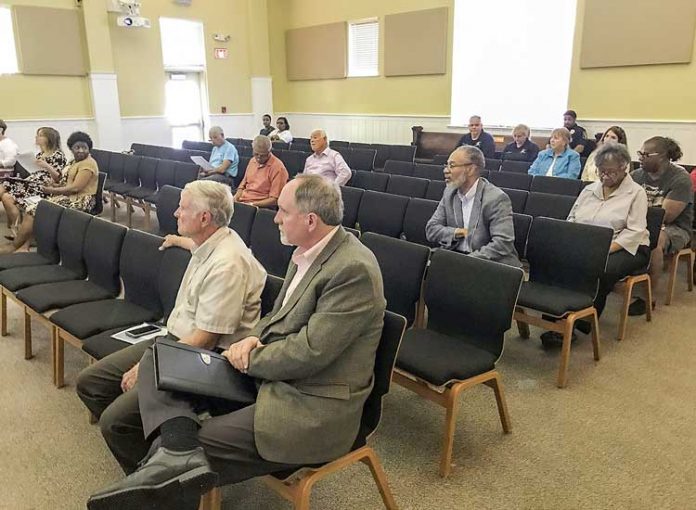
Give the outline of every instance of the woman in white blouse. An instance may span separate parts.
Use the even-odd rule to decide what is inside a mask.
[[[278,117],[276,123],[277,128],[268,136],[273,141],[282,141],[287,143],[291,143],[293,139],[293,136],[290,131],[290,127],[286,117]]]
[[[590,154],[587,159],[581,176],[581,180],[595,182],[600,180],[597,170],[595,159],[597,151],[604,143],[609,142],[619,143],[627,146],[627,137],[625,131],[619,126],[610,126],[604,133],[598,143],[597,149]]]

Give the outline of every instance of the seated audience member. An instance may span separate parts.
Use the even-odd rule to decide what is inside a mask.
[[[521,155],[514,159],[531,162],[535,160],[539,151],[539,147],[530,140],[530,131],[529,127],[523,124],[519,124],[513,129],[512,134],[514,141],[509,144],[505,147],[503,157],[513,154]]]
[[[262,116],[263,127],[260,131],[259,134],[265,136],[269,136],[274,130],[274,129],[271,124],[272,124],[272,117],[268,114],[266,114]]]
[[[288,122],[286,117],[278,117],[276,123],[277,128],[273,130],[269,136],[272,141],[282,141],[288,143],[292,143],[293,137],[290,131],[290,126]]]
[[[174,307],[167,321],[168,336],[186,344],[207,349],[227,349],[235,342],[248,337],[259,318],[262,292],[266,277],[266,272],[236,233],[228,227],[234,208],[230,188],[219,183],[204,181],[193,181],[185,186],[175,215],[179,231],[183,237],[167,236],[161,249],[181,244],[177,239],[186,239],[185,247],[191,249],[192,255],[178,291]],[[149,449],[150,441],[144,436],[138,401],[142,391],[149,389],[140,382],[145,363],[140,363],[142,356],[155,341],[144,340],[101,359],[81,372],[76,387],[78,395],[94,416],[98,418],[102,433],[107,444],[126,474],[132,474]],[[165,437],[170,433],[163,429]]]
[[[18,147],[16,143],[8,137],[6,136],[7,124],[0,118],[0,170],[7,169],[14,169],[18,152]]]
[[[586,134],[586,130],[576,123],[577,115],[574,110],[569,110],[564,113],[563,119],[564,127],[569,131],[570,137],[570,141],[569,145],[571,149],[575,150],[578,154],[582,154],[585,148]]]
[[[59,131],[49,127],[42,127],[37,130],[35,140],[39,150],[36,156],[36,163],[40,170],[28,175],[27,179],[10,179],[0,180],[0,197],[8,217],[8,222],[15,231],[20,215],[20,210],[25,210],[28,204],[26,200],[30,197],[48,198],[48,194],[43,192],[43,187],[59,183],[62,176],[62,171],[66,164],[67,160],[61,149],[61,141]]]
[[[610,226],[614,232],[606,268],[599,282],[599,286],[594,302],[599,317],[605,308],[607,296],[621,279],[646,266],[650,258],[649,235],[647,228],[647,216],[648,200],[643,187],[634,182],[629,174],[631,166],[631,158],[625,144],[608,143],[601,146],[596,152],[595,159],[601,179],[585,187],[578,197],[568,217],[568,221],[603,226]],[[542,340],[545,344],[549,342],[562,343],[562,334],[555,332],[547,332],[542,335]],[[578,320],[574,326],[583,333],[591,333],[591,324],[585,320]]]
[[[48,200],[62,206],[88,212],[94,208],[96,194],[98,190],[98,178],[99,170],[96,162],[90,155],[92,140],[88,134],[79,131],[71,134],[66,144],[73,154],[74,159],[63,169],[61,179],[57,186],[43,186],[40,195],[25,198],[25,214],[16,236],[12,243],[1,248],[0,252],[21,251],[28,251],[33,232],[34,215],[36,207],[43,196],[48,196]]]
[[[590,181],[595,182],[600,180],[600,179],[595,161],[595,157],[599,149],[604,143],[609,142],[618,143],[627,146],[627,138],[624,130],[618,126],[610,126],[605,132],[598,143],[598,148],[589,155],[584,166],[581,179],[584,181]]]
[[[550,148],[540,151],[537,157],[529,168],[528,173],[531,175],[541,175],[575,179],[579,176],[581,167],[579,154],[569,147],[570,137],[569,131],[565,128],[557,128],[552,131],[550,142]]]
[[[493,158],[495,154],[495,142],[492,136],[488,133],[484,131],[480,116],[472,116],[469,120],[469,133],[462,136],[458,143],[458,146],[463,146],[465,145],[477,147],[483,154],[487,158]]]
[[[658,245],[652,253],[650,273],[654,293],[657,288],[663,267],[663,255],[672,255],[690,244],[693,215],[693,206],[694,196],[688,173],[681,167],[673,163],[681,158],[682,152],[678,144],[670,138],[658,136],[646,140],[638,154],[641,167],[632,172],[632,179],[646,190],[649,206],[661,207],[665,209],[664,223],[659,238]],[[638,298],[629,309],[629,315],[640,315],[645,313],[645,300]]]
[[[350,179],[352,175],[351,171],[340,153],[330,148],[325,131],[319,129],[313,131],[310,136],[310,143],[313,153],[306,160],[303,173],[308,174],[317,174],[341,186],[346,184]]]
[[[90,499],[90,509],[119,508],[118,503],[128,501],[132,508],[164,497],[197,495],[211,488],[217,480],[217,472],[225,471],[225,483],[236,483],[250,478],[307,465],[328,462],[350,451],[359,429],[364,403],[372,389],[375,355],[382,329],[385,304],[381,275],[375,256],[353,236],[341,228],[342,204],[339,187],[319,177],[299,175],[282,190],[276,220],[283,243],[296,246],[283,288],[272,310],[246,335],[235,335],[235,341],[224,352],[240,385],[248,388],[238,403],[170,393],[156,389],[151,350],[138,346],[128,350],[144,352],[138,374],[138,385],[117,398],[127,400],[129,413],[120,412],[133,426],[112,427],[107,436],[121,436],[111,451],[125,452],[127,471],[134,469],[137,455],[143,456],[152,441],[151,455],[128,477]],[[104,375],[96,380],[103,380],[114,397],[121,393],[112,376],[102,361],[84,371],[81,387],[101,369]],[[214,303],[221,320],[232,310],[242,310],[242,302],[235,305]],[[102,412],[105,398],[98,396],[91,405],[95,413]],[[206,410],[214,417],[200,422],[197,414]],[[177,504],[176,509],[197,508],[197,501],[188,508]],[[138,361],[137,352],[128,362]],[[214,340],[200,344],[214,346]],[[128,378],[125,390],[133,386]]]
[[[289,178],[288,173],[282,161],[271,153],[271,141],[267,136],[259,135],[252,142],[253,157],[249,162],[243,178],[234,196],[234,201],[245,203],[259,207],[271,207],[276,205],[282,189],[286,184]]]
[[[696,192],[696,168],[695,168],[691,171],[690,175],[692,183],[692,187],[695,194]]]
[[[426,225],[426,237],[430,242],[437,243],[443,248],[462,252],[475,257],[489,260],[517,267],[521,266],[514,245],[514,229],[511,203],[508,195],[479,175],[485,167],[485,160],[480,150],[470,146],[462,146],[452,152],[445,166],[444,173],[447,186],[435,212]]]
[[[200,169],[199,174],[202,179],[223,183],[231,186],[238,171],[239,157],[237,150],[233,144],[226,140],[222,128],[218,126],[212,126],[209,131],[209,138],[213,145],[209,162],[214,168],[211,170]]]

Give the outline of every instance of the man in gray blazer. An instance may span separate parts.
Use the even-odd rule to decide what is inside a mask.
[[[204,401],[156,389],[150,351],[142,358],[139,376],[139,405],[146,440],[154,440],[150,456],[137,471],[91,499],[89,509],[120,508],[123,503],[152,502],[152,498],[178,498],[177,508],[184,508],[183,499],[209,490],[217,481],[216,471],[223,474],[225,484],[304,465],[328,462],[350,451],[358,432],[364,404],[372,389],[375,356],[382,329],[385,301],[380,270],[373,253],[341,227],[343,208],[339,187],[317,175],[301,175],[282,188],[275,220],[283,243],[296,246],[283,286],[271,312],[264,317],[247,337],[233,344],[224,353],[240,378],[251,382],[248,395],[241,395],[240,404]],[[200,422],[198,413],[206,409],[214,417]]]
[[[443,248],[459,251],[475,257],[489,260],[517,267],[521,266],[514,244],[514,228],[510,198],[501,190],[479,175],[485,167],[485,160],[483,154],[478,148],[470,146],[461,146],[451,153],[444,170],[447,187],[435,212],[426,225],[426,237],[430,242],[437,243]]]

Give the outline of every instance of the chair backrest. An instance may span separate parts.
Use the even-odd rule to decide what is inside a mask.
[[[596,293],[598,280],[605,269],[613,234],[613,229],[593,225],[570,222],[552,218],[538,217],[533,220],[527,241],[526,256],[530,266],[529,273],[530,281],[583,293],[594,298]]]
[[[414,162],[415,155],[416,151],[416,146],[410,145],[389,145],[389,159],[396,160]]]
[[[420,297],[421,288],[430,253],[430,249],[424,246],[406,241],[368,232],[361,236],[361,242],[371,250],[377,259],[382,275],[384,287],[384,294],[387,304],[387,309],[406,317],[408,324],[411,325],[415,319],[416,305]]]
[[[330,147],[333,149],[338,151],[340,149],[346,149],[350,147],[350,142],[346,141],[338,140],[331,140],[330,143]]]
[[[485,169],[486,169],[492,172],[496,172],[500,170],[501,165],[502,161],[498,159],[492,158],[486,158],[485,163]]]
[[[208,142],[198,141],[190,141],[186,140],[182,142],[182,149],[190,149],[210,152],[212,148],[212,143]]]
[[[357,170],[365,170],[370,171],[374,170],[374,164],[377,150],[371,149],[351,148],[350,168]]]
[[[371,392],[364,404],[360,427],[352,449],[360,448],[365,445],[369,437],[377,428],[381,418],[383,397],[389,392],[392,374],[398,351],[406,326],[406,318],[386,310],[384,316],[384,323],[380,340],[376,352],[374,374],[374,384]]]
[[[311,152],[311,146],[309,142],[306,142],[301,140],[293,139],[293,141],[290,145],[290,149],[292,150],[304,152]]]
[[[138,173],[141,187],[155,191],[157,189],[156,178],[158,163],[161,161],[165,161],[170,162],[167,160],[160,160],[148,157],[143,157],[138,168]]]
[[[274,153],[284,164],[290,178],[292,178],[296,175],[304,170],[305,163],[307,158],[307,153],[295,150],[288,150],[278,151],[274,149]]]
[[[94,218],[89,224],[86,231],[84,251],[84,258],[87,268],[87,273],[89,280],[110,292],[113,297],[117,296],[120,291],[119,265],[122,246],[127,230],[124,226],[97,218]]]
[[[188,266],[191,256],[190,251],[177,247],[173,247],[165,250],[162,255],[161,264],[158,274],[158,295],[162,308],[163,317],[167,319],[171,313],[175,305],[177,295],[185,272]]]
[[[382,144],[370,144],[370,148],[376,149],[375,164],[374,162],[375,168],[382,169],[385,165],[390,156],[390,150],[388,145]]]
[[[110,157],[107,159],[108,163],[108,167],[107,173],[109,177],[109,180],[115,183],[119,183],[124,181],[124,175],[126,158],[132,157],[122,153],[110,153]],[[98,162],[98,169],[102,170],[102,165]]]
[[[405,161],[391,160],[387,160],[384,165],[384,173],[393,175],[414,176],[414,163]]]
[[[271,311],[280,292],[284,283],[284,279],[280,277],[269,274],[267,274],[266,281],[261,296],[261,317],[263,317]]]
[[[277,150],[280,149],[285,150],[289,149],[289,144],[288,142],[278,141],[274,141],[273,140],[272,145],[273,150]]]
[[[651,251],[656,248],[658,242],[665,213],[665,209],[661,207],[649,207],[647,213],[647,227],[649,234]]]
[[[99,172],[98,176],[97,191],[95,195],[95,199],[94,204],[92,208],[89,212],[90,215],[96,216],[100,215],[103,211],[104,205],[103,198],[103,194],[105,183],[107,178],[107,174],[103,172]]]
[[[531,184],[530,191],[572,196],[573,197],[577,197],[584,187],[584,183],[580,180],[549,176],[534,176]]]
[[[510,159],[505,159],[502,163],[500,170],[504,172],[527,174],[531,163],[526,161],[521,161]]]
[[[572,207],[575,202],[576,198],[571,196],[533,192],[529,194],[525,207],[524,214],[527,214],[535,218],[539,216],[565,220],[568,216]]]
[[[91,149],[90,154],[97,164],[99,171],[107,173],[110,177],[110,159],[111,153],[108,151],[97,149]]]
[[[278,228],[274,221],[275,212],[267,209],[259,209],[256,214],[252,227],[250,239],[250,247],[254,255],[263,266],[269,274],[281,277],[285,276],[292,254],[293,248],[282,244],[280,240],[280,236]]]
[[[162,159],[167,160],[189,162],[191,154],[190,150],[185,149],[181,149],[167,148],[167,157]]]
[[[436,247],[439,243],[430,243],[427,239],[425,233],[425,227],[437,208],[439,203],[438,201],[416,198],[412,198],[408,204],[405,212],[403,226],[403,233],[406,240],[412,242],[431,247]]]
[[[457,252],[439,249],[433,253],[425,284],[424,296],[428,311],[428,321],[427,328],[452,337],[460,337],[476,347],[483,349],[499,357],[502,352],[504,343],[504,333],[510,328],[513,312],[523,278],[523,271],[517,268],[465,255]]]
[[[386,193],[416,198],[422,198],[425,196],[429,182],[429,180],[415,177],[410,177],[399,175],[392,175],[389,179],[386,190]]]
[[[400,237],[403,229],[403,223],[405,212],[410,198],[372,191],[365,191],[361,201],[358,213],[358,222],[362,233],[369,232],[374,232],[393,237]]]
[[[182,189],[175,187],[166,185],[159,190],[156,209],[160,235],[177,234],[178,230],[177,221],[174,214],[179,205]]]
[[[49,260],[52,264],[56,264],[60,261],[60,256],[57,243],[57,235],[61,217],[65,209],[61,206],[47,200],[41,200],[38,204],[35,212],[34,231],[37,247],[37,252],[42,256]]]
[[[166,185],[175,186],[175,174],[176,162],[167,160],[159,160],[156,171],[156,177],[157,189],[161,189],[161,188]]]
[[[88,225],[92,220],[92,216],[84,212],[67,208],[61,216],[57,234],[57,243],[60,254],[61,265],[78,274],[83,279],[87,274],[84,257],[84,253],[85,237]]]
[[[504,188],[499,188],[507,194],[511,201],[513,213],[523,213],[525,209],[526,203],[530,192],[523,190]]]
[[[367,190],[383,192],[386,190],[390,176],[389,174],[381,172],[376,172],[357,170],[350,181],[350,186]]]
[[[514,244],[519,258],[522,259],[525,257],[527,243],[529,232],[533,219],[531,216],[513,212],[513,222],[515,239]]]
[[[175,168],[175,181],[174,185],[179,188],[183,189],[185,185],[196,180],[198,176],[198,168],[194,163],[189,163],[177,162]]]
[[[488,180],[497,186],[502,188],[517,189],[529,191],[533,177],[525,173],[496,172],[492,171],[489,173]]]
[[[437,181],[431,180],[428,185],[426,193],[425,198],[429,200],[434,200],[439,202],[442,198],[447,184],[443,181]]]
[[[361,189],[348,186],[341,186],[341,191],[344,207],[344,211],[342,225],[345,227],[353,228],[357,221],[358,212],[360,204],[364,191]]]
[[[163,241],[162,237],[157,236],[133,229],[129,229],[124,239],[120,258],[120,274],[123,282],[125,294],[125,300],[142,307],[155,313],[160,317],[162,316],[162,304],[159,297],[159,275],[163,254],[159,249]]]
[[[427,179],[432,180],[444,181],[443,165],[429,164],[415,164],[413,176]]]
[[[432,159],[434,165],[444,165],[446,164],[448,159],[449,159],[449,155],[443,154],[437,154],[433,157],[433,161]]]
[[[257,212],[257,208],[253,206],[235,201],[233,215],[229,225],[240,237],[248,247],[250,243],[251,233],[252,226]]]
[[[136,187],[140,185],[139,168],[142,158],[141,156],[137,155],[125,155],[124,170],[124,178],[125,182]]]

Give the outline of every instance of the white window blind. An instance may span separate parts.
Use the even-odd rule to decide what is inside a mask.
[[[204,28],[202,23],[189,20],[169,18],[160,18],[161,38],[164,70],[178,70],[201,71],[205,69],[206,60],[205,55]]]
[[[348,76],[353,77],[374,76],[378,75],[379,24],[377,20],[370,20],[368,21],[353,22],[348,24]]]
[[[0,6],[0,74],[14,74],[18,73],[18,67],[11,12],[10,7]]]
[[[561,126],[563,113],[567,108],[576,12],[576,0],[535,0],[529,3],[516,0],[455,0],[451,114],[451,125],[466,126],[471,115],[480,115],[485,126],[514,126],[521,123],[538,128],[548,128]]]

